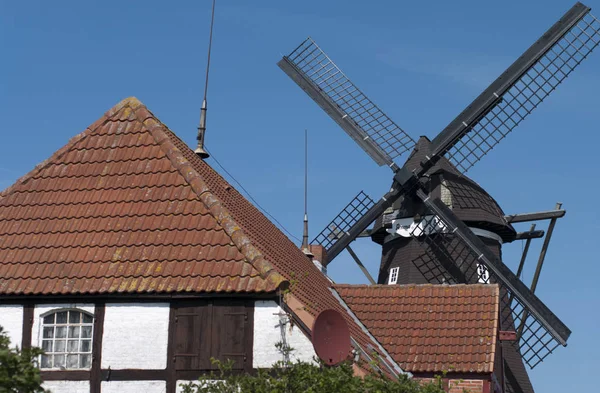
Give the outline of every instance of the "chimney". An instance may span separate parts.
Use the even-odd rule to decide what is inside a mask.
[[[305,213],[304,218],[304,223],[303,238],[302,242],[301,249],[304,254],[311,259],[314,256],[310,249],[310,247],[308,243],[308,220],[307,213]]]
[[[327,261],[327,257],[326,250],[323,246],[316,244],[318,245],[309,245],[308,248],[313,257],[309,257],[313,263],[323,274],[327,275],[327,266],[326,268]]]

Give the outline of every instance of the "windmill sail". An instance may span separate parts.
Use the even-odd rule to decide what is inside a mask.
[[[370,209],[376,204],[368,195],[361,191],[352,199],[330,223],[314,238],[311,244],[319,244],[324,247],[329,252],[338,239],[348,235],[348,230],[353,227],[360,218]]]
[[[433,140],[434,155],[444,155],[463,173],[467,171],[502,140],[542,102],[592,51],[600,42],[600,22],[590,13],[590,9],[581,3],[577,3],[457,117]]]
[[[380,166],[384,165],[393,166],[393,160],[414,147],[415,143],[413,139],[384,113],[364,94],[357,88],[310,37],[277,64],[293,80],[353,139],[358,143],[369,156]]]
[[[392,160],[412,148],[416,143],[364,95],[310,38],[277,64],[302,88],[380,165],[389,165],[394,172],[393,188],[376,203],[359,194],[315,240],[327,248],[330,262],[395,201],[402,197],[412,202],[421,199],[425,213],[411,235],[426,245],[426,259],[420,262],[424,277],[431,282],[459,283],[492,282],[501,285],[502,329],[517,330],[519,354],[532,369],[558,346],[566,344],[571,332],[512,272],[440,199],[434,199],[425,192],[429,172],[441,159],[448,159],[462,172],[467,171],[496,145],[538,106],[590,53],[600,42],[600,23],[585,5],[577,3],[513,64],[442,131],[429,145],[431,153],[420,158],[417,166],[398,168]]]

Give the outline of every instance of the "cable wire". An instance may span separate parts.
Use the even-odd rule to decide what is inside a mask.
[[[224,167],[217,159],[214,154],[205,147],[205,150],[209,153],[211,157],[215,162],[232,180],[235,183],[243,190],[247,197],[254,203],[256,207],[260,210],[277,224],[281,230],[294,239],[299,242],[302,242],[299,238],[295,236],[289,231],[272,215],[256,201],[256,200],[242,184],[228,171]]]

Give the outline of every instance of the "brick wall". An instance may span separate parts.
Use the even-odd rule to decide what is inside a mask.
[[[484,380],[452,379],[448,382],[449,388],[449,393],[484,393]]]
[[[445,391],[449,393],[488,393],[489,391],[484,389],[485,383],[489,384],[489,382],[479,379],[475,380],[471,379],[442,379],[442,385]],[[416,379],[423,384],[428,383],[434,382],[437,380],[434,378],[421,378],[417,377]]]

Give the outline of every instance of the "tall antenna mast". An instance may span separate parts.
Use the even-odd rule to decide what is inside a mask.
[[[209,76],[213,30],[214,18],[215,4],[216,0],[213,0],[212,7],[209,42],[208,51],[206,73],[204,91],[204,96],[202,104],[200,118],[200,122],[198,128],[197,141],[198,143],[195,152],[200,158],[205,159],[209,157],[208,152],[204,148],[204,142],[206,127],[207,96],[207,92]]]
[[[307,131],[305,128],[305,142],[304,173],[304,224],[302,244],[301,249],[307,256],[312,257],[313,255],[310,250],[308,242],[308,220],[307,209],[308,171],[307,172],[308,164],[308,142]]]

